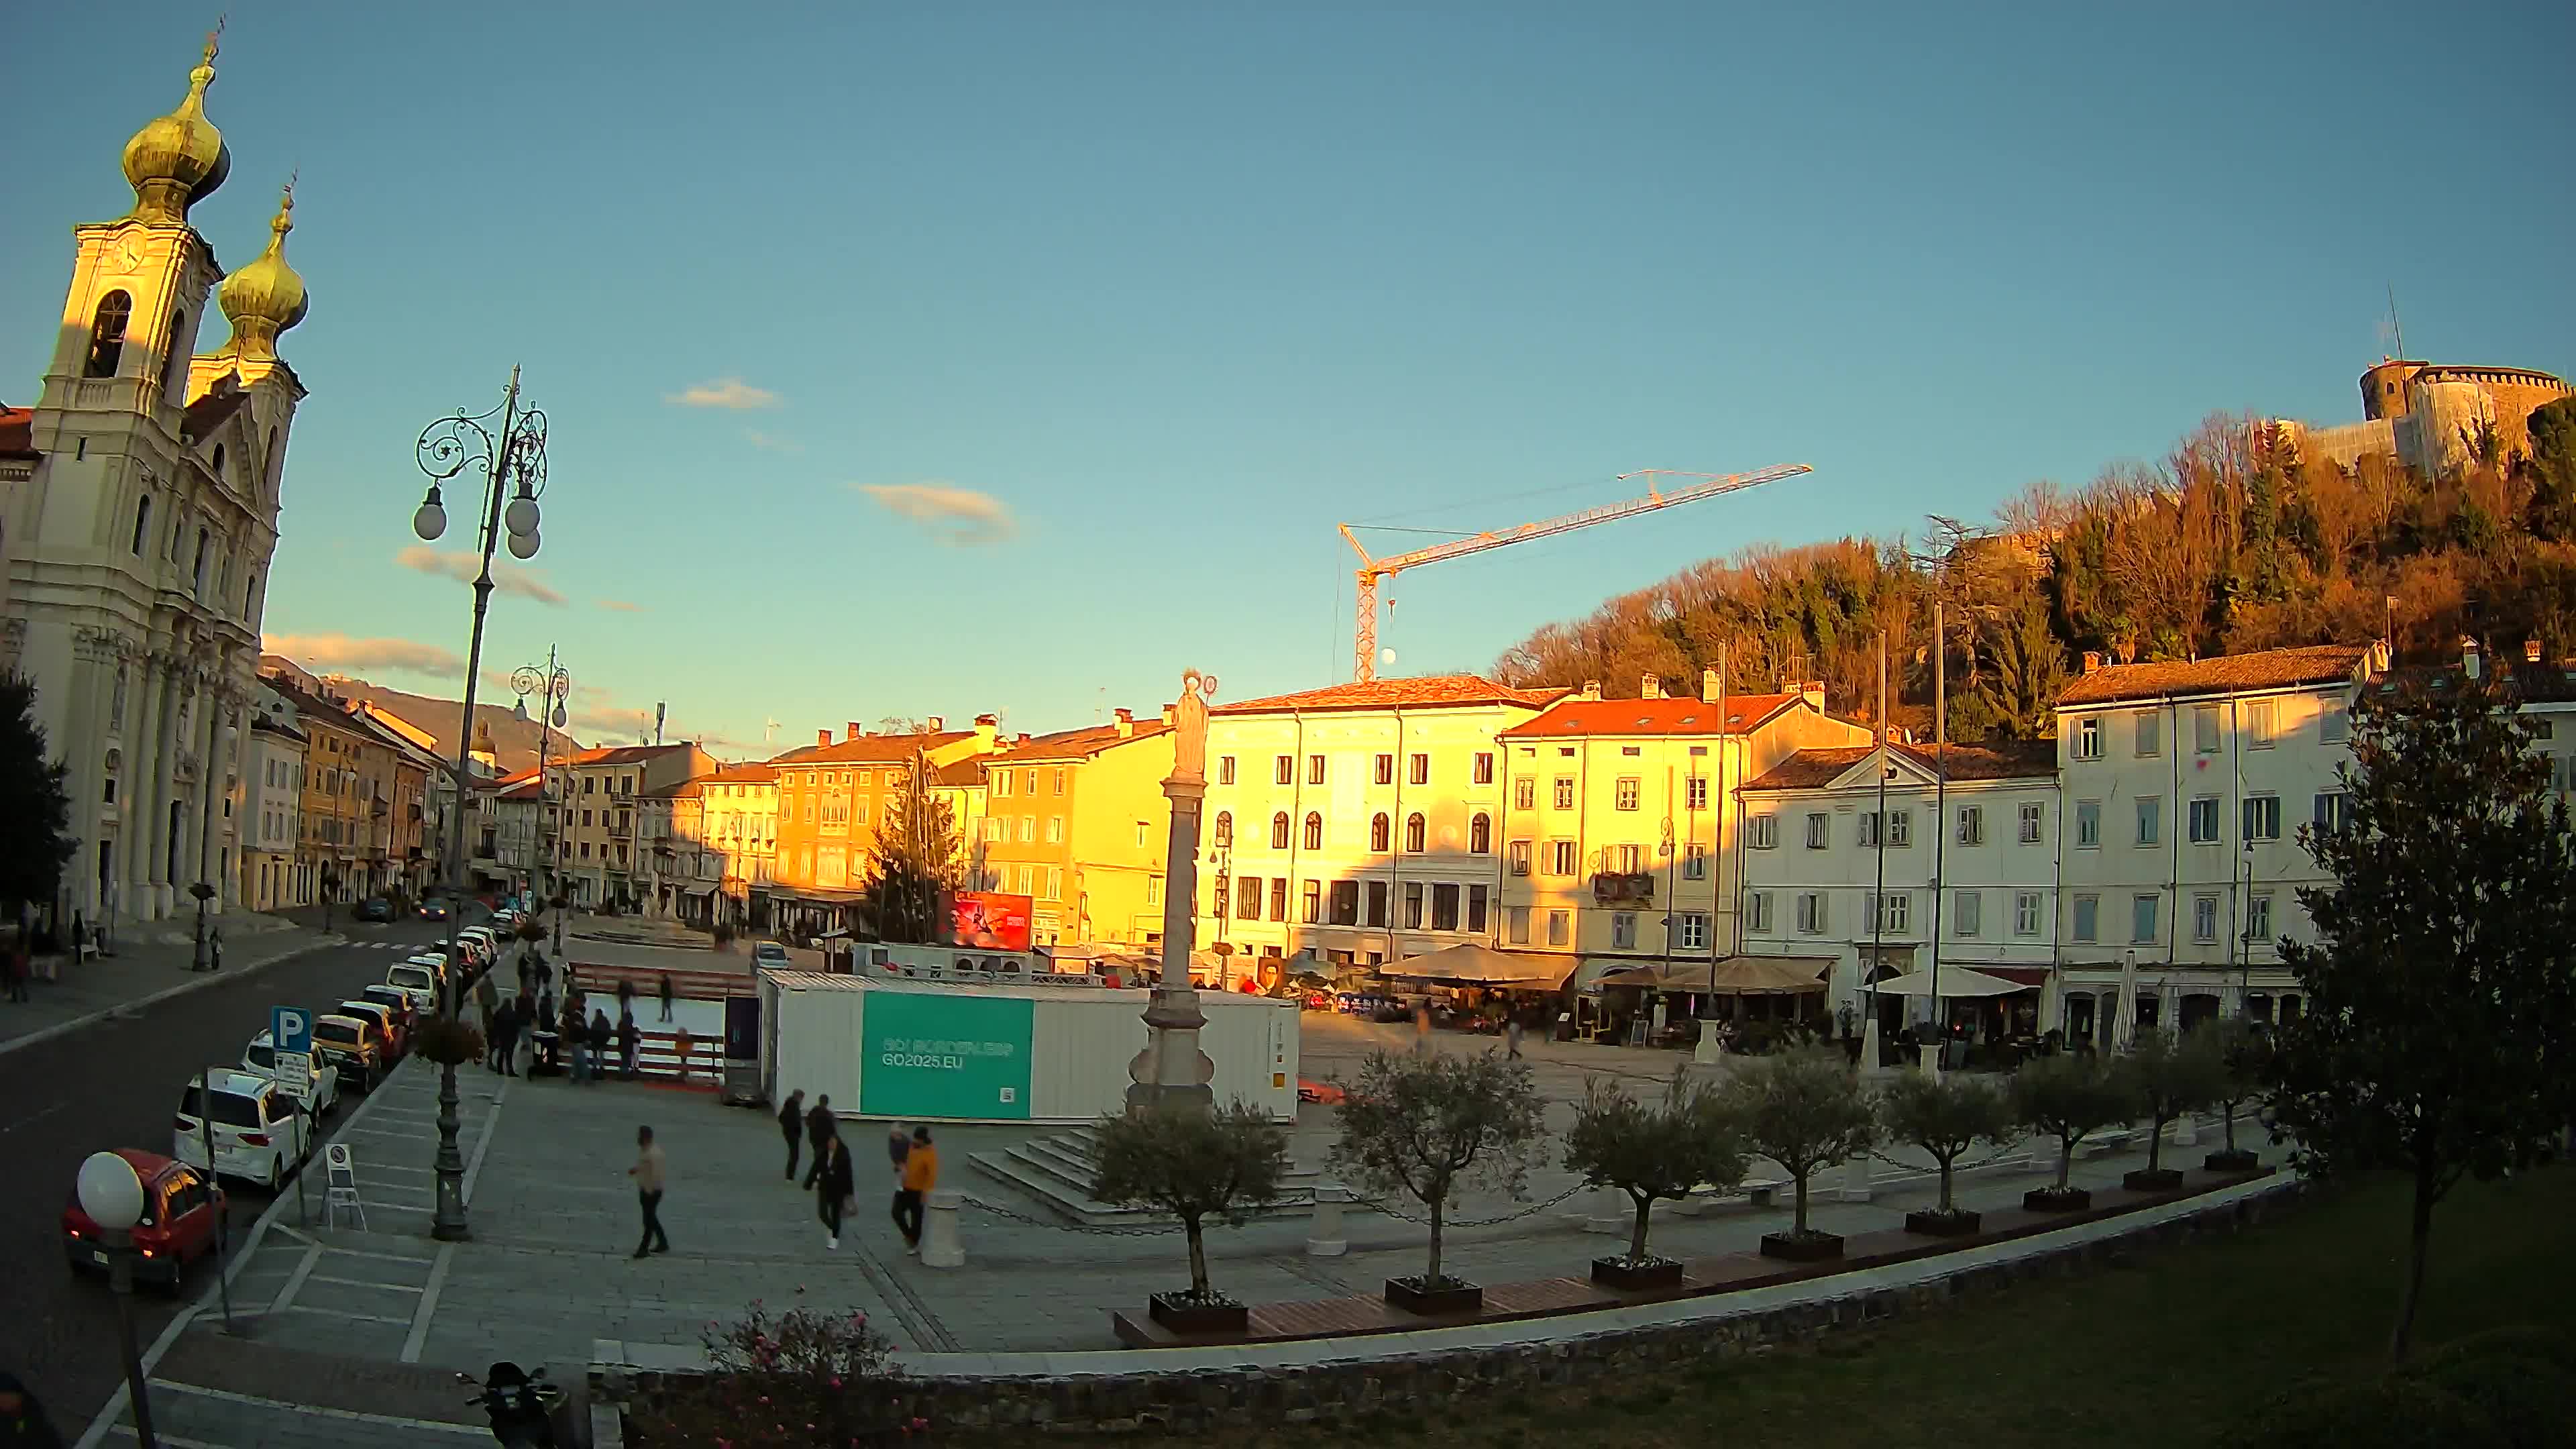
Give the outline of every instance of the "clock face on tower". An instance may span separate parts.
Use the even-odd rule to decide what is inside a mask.
[[[118,268],[123,271],[130,272],[138,270],[142,262],[142,250],[138,238],[129,232],[114,247],[112,257]]]

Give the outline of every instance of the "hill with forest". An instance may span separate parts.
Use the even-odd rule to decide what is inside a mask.
[[[2576,655],[2576,399],[2561,399],[2531,413],[2529,454],[2506,454],[2491,430],[2469,441],[2472,463],[2448,477],[2424,478],[2389,458],[2364,458],[2350,468],[2299,457],[2292,437],[2250,418],[2212,416],[2155,465],[2116,465],[2079,490],[2034,484],[1983,524],[1933,515],[1921,538],[1848,538],[1793,547],[1763,546],[1702,563],[1606,603],[1585,619],[1543,626],[1498,658],[1495,677],[1518,686],[1600,681],[1607,696],[1635,696],[1645,676],[1688,682],[1723,661],[1732,689],[1774,689],[1797,677],[1823,681],[1834,713],[1868,719],[1875,703],[1877,635],[1889,639],[1891,719],[1928,725],[1933,694],[1933,604],[1941,602],[1952,739],[2039,738],[2053,730],[2052,701],[2088,651],[2116,662],[2180,660],[2288,646],[2391,638],[2401,659],[2453,656],[2463,635],[2514,654],[2535,638],[2551,659]]]

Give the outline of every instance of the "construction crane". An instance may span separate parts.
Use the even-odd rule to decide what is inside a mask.
[[[1355,624],[1355,680],[1367,683],[1375,678],[1377,659],[1377,599],[1380,583],[1405,570],[1712,497],[1775,480],[1812,472],[1810,464],[1782,464],[1743,474],[1717,475],[1651,468],[1618,475],[1620,479],[1649,478],[1649,491],[1642,497],[1590,508],[1527,524],[1506,531],[1471,534],[1399,555],[1373,559],[1353,534],[1351,523],[1336,525],[1359,559]],[[1654,480],[1669,477],[1697,478],[1703,481],[1666,493]]]

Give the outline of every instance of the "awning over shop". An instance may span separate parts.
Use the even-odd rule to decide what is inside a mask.
[[[1660,963],[1627,968],[1604,974],[1595,984],[1720,995],[1793,994],[1825,990],[1821,975],[1833,963],[1830,957],[1738,956],[1714,962]]]
[[[1951,966],[1938,972],[1938,995],[1943,998],[1969,998],[1998,996],[2032,988],[2018,982],[1965,967]],[[1912,996],[1931,996],[1935,990],[1934,975],[1926,970],[1879,980],[1870,988],[1878,993]]]
[[[1534,987],[1553,990],[1561,985],[1577,965],[1575,956],[1502,951],[1474,943],[1465,943],[1379,966],[1380,975],[1476,985]]]

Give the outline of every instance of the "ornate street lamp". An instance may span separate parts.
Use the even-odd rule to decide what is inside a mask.
[[[539,899],[551,903],[554,898],[554,882],[560,872],[559,855],[563,813],[568,802],[554,792],[548,762],[552,731],[563,729],[568,723],[567,701],[571,682],[569,673],[558,664],[555,650],[550,647],[548,663],[542,670],[531,663],[513,672],[510,685],[519,699],[513,710],[521,720],[527,719],[526,697],[540,693],[540,776],[541,806],[552,806],[557,843],[541,842],[545,859],[543,875],[530,883]],[[555,911],[555,949],[558,956],[562,953],[561,914]]]
[[[514,366],[502,405],[485,413],[445,416],[424,429],[415,447],[418,465],[431,481],[413,521],[414,533],[426,543],[440,539],[448,524],[440,486],[469,472],[480,472],[484,490],[478,521],[479,564],[473,587],[472,622],[455,761],[455,779],[461,796],[470,777],[474,709],[486,615],[493,588],[493,552],[506,536],[510,556],[524,561],[539,552],[539,498],[545,489],[547,420],[542,411],[520,407],[520,370]],[[465,1167],[458,1139],[456,1063],[441,1063],[432,1238],[456,1242],[470,1238],[463,1193]],[[449,914],[448,971],[441,999],[441,1010],[452,1024],[459,1013],[462,967],[460,937],[465,915],[460,907]],[[450,830],[443,853],[452,899],[464,901],[463,831]]]
[[[76,1197],[83,1211],[101,1231],[109,1257],[111,1281],[135,1434],[143,1449],[154,1449],[157,1443],[150,1416],[146,1378],[140,1360],[132,1311],[134,1250],[130,1232],[141,1220],[145,1204],[143,1186],[131,1165],[116,1152],[102,1151],[91,1154],[83,1163],[76,1178]]]

